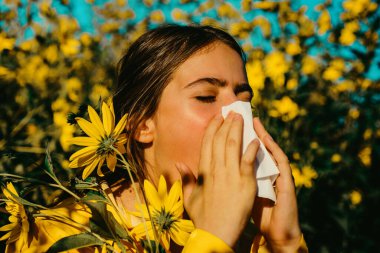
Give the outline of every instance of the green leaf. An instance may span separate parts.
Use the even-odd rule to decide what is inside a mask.
[[[92,213],[92,217],[90,220],[90,228],[95,232],[109,239],[120,239],[118,238],[129,240],[130,236],[126,230],[117,222],[112,213],[110,213],[107,209],[106,203],[102,202],[92,202],[86,201],[86,205],[90,208]]]
[[[65,237],[59,240],[55,243],[48,249],[47,253],[54,253],[59,252],[86,247],[98,245],[98,246],[103,245],[103,242],[92,234],[84,233],[75,235]]]
[[[165,250],[162,245],[157,243],[156,241],[152,240],[150,240],[150,244],[149,243],[149,241],[145,239],[141,240],[140,241],[142,246],[147,252],[152,253],[157,253],[155,252],[161,253],[165,253]],[[150,248],[150,246],[151,244],[152,248]]]
[[[97,201],[106,202],[107,200],[103,195],[94,193],[89,193],[91,194],[87,194],[85,197],[81,198],[81,201],[86,202],[94,201],[99,202]]]
[[[46,149],[45,166],[46,170],[45,170],[48,175],[52,177],[55,177],[56,179],[56,176],[54,172],[54,169],[50,153],[48,149]]]

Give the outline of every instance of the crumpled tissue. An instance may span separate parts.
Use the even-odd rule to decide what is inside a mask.
[[[260,140],[260,146],[256,158],[255,163],[257,183],[257,196],[270,199],[276,203],[276,196],[273,185],[275,181],[279,174],[279,171],[277,167],[269,153],[262,142],[258,137],[253,127],[253,120],[251,108],[251,104],[249,102],[237,101],[229,105],[222,107],[222,115],[225,119],[230,111],[232,111],[241,114],[244,120],[243,140],[242,147],[243,154],[248,146],[250,142],[256,138]]]

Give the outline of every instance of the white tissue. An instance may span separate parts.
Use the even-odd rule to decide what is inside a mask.
[[[276,203],[276,195],[274,190],[273,185],[279,173],[278,169],[264,145],[260,139],[260,146],[257,154],[255,163],[257,183],[257,196],[270,199]],[[251,141],[258,137],[253,127],[253,120],[252,115],[251,106],[249,102],[237,101],[229,105],[222,107],[222,115],[225,119],[229,112],[233,111],[242,115],[244,122],[242,153],[244,153],[248,146]]]

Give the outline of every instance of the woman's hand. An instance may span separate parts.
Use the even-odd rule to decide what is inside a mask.
[[[243,119],[241,115],[231,112],[224,121],[221,115],[217,115],[210,123],[205,133],[202,144],[198,175],[197,180],[186,165],[178,163],[177,167],[182,177],[184,192],[184,202],[186,210],[196,227],[207,231],[215,235],[227,243],[230,247],[234,246],[243,230],[250,216],[257,190],[254,166],[254,162],[259,145],[259,141],[255,140],[249,145],[245,153],[241,157]]]
[[[264,128],[259,119],[260,118],[254,118],[253,122],[255,131],[273,157],[279,168],[280,174],[276,181],[276,188],[277,200],[276,204],[267,199],[257,197],[255,201],[252,216],[256,225],[264,236],[269,244],[273,252],[296,252],[301,237],[301,233],[299,225],[295,189],[288,158],[278,145],[274,141]]]

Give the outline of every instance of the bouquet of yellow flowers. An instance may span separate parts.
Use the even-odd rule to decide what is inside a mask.
[[[2,189],[4,197],[0,202],[5,204],[5,210],[9,215],[9,224],[0,227],[0,231],[6,233],[1,236],[0,240],[6,240],[6,252],[118,252],[170,252],[171,241],[179,245],[184,245],[194,228],[193,222],[182,218],[184,210],[183,203],[182,187],[180,181],[175,182],[168,191],[166,180],[161,175],[157,188],[149,181],[139,179],[135,169],[128,162],[125,156],[126,135],[125,130],[128,116],[124,115],[115,125],[115,116],[112,102],[103,102],[101,106],[101,116],[92,107],[88,106],[89,121],[82,117],[75,117],[75,121],[87,136],[73,137],[70,143],[84,147],[71,155],[69,168],[83,168],[82,177],[71,180],[71,186],[62,183],[54,171],[51,155],[47,151],[44,171],[55,183],[48,183],[36,179],[10,174],[0,174],[4,181]],[[18,192],[12,182],[21,180],[56,188],[69,195],[51,207],[47,207],[24,199]],[[112,173],[116,169],[125,169],[129,176],[128,180],[135,195],[134,208],[127,209],[123,203],[114,196],[112,188],[104,178],[103,170],[106,166]]]

